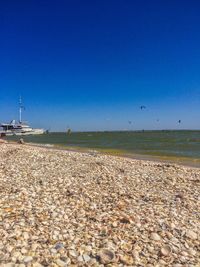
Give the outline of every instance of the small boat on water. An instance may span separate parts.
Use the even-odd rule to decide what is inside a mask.
[[[9,123],[2,123],[0,124],[0,128],[2,128],[2,130],[0,130],[0,136],[14,136],[14,135],[18,136],[29,135],[33,135],[44,134],[46,130],[42,129],[35,129],[31,127],[26,123],[22,121],[22,110],[24,110],[24,105],[23,107],[21,99],[20,97],[19,106],[19,121],[13,120]]]

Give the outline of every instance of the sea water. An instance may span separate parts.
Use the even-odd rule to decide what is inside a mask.
[[[183,157],[196,159],[200,159],[200,131],[137,131],[115,131],[111,132],[72,132],[71,134],[63,133],[51,133],[40,135],[23,136],[24,141],[39,144],[47,144],[65,147],[68,148],[83,148],[106,151],[119,152],[122,154],[134,154],[158,156],[179,157]],[[6,138],[10,140],[18,140],[20,137],[15,136]]]

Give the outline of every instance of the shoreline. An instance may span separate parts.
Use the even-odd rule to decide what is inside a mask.
[[[83,147],[78,147],[68,146],[49,144],[44,144],[28,142],[23,145],[29,146],[45,148],[50,149],[63,151],[67,151],[85,153],[94,153],[113,156],[115,157],[128,158],[136,160],[141,160],[146,161],[163,163],[170,164],[176,164],[180,166],[191,167],[196,168],[200,168],[200,159],[195,159],[187,157],[159,156],[143,154],[131,153],[127,153],[126,151],[114,149],[94,149]],[[13,141],[8,141],[6,142],[16,144],[19,142]]]

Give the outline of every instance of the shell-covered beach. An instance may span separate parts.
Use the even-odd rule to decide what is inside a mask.
[[[0,147],[0,266],[10,267],[15,266],[23,267],[28,266],[38,267],[43,266],[129,266],[146,267],[160,266],[185,267],[200,266],[200,169],[171,164],[116,157],[93,152],[85,153],[62,151],[16,144],[2,143]]]

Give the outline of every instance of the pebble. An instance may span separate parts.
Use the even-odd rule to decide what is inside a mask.
[[[59,250],[63,248],[65,246],[61,243],[57,243],[54,248],[57,250]]]

